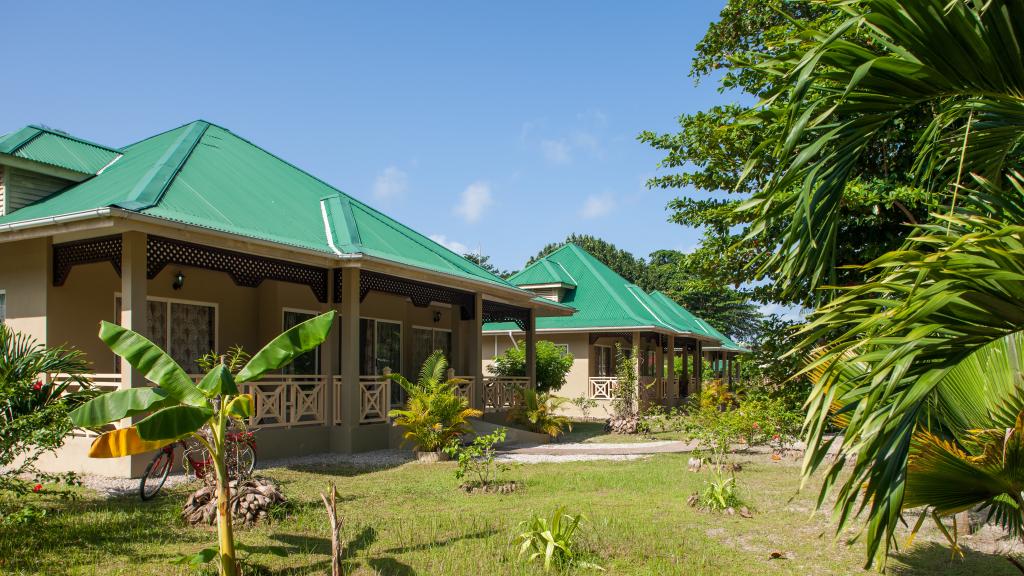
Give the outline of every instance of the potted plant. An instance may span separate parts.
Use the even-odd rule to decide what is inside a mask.
[[[431,354],[422,366],[417,383],[413,383],[400,374],[387,374],[388,378],[402,387],[409,396],[404,408],[391,410],[389,414],[395,425],[405,428],[404,439],[413,442],[418,461],[435,462],[447,458],[442,450],[453,440],[460,437],[470,431],[467,419],[482,416],[482,411],[470,408],[467,400],[456,393],[457,387],[466,381],[455,378],[446,378],[447,362],[442,351],[438,350]]]

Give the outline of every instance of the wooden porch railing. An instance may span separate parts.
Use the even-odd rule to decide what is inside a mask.
[[[484,377],[483,381],[484,387],[484,405],[486,411],[506,410],[521,404],[522,401],[520,391],[531,385],[528,377],[494,377]]]
[[[618,377],[601,376],[589,378],[588,394],[590,399],[601,400],[609,400],[613,398],[618,384]]]
[[[367,423],[386,422],[390,403],[390,386],[391,380],[382,376],[360,376],[359,386],[360,396],[360,424]]]

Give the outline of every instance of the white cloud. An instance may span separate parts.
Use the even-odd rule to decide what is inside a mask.
[[[457,241],[448,239],[445,235],[439,234],[432,234],[428,237],[432,240],[461,255],[463,255],[471,252],[468,246]]]
[[[609,193],[599,195],[591,195],[587,197],[580,212],[580,217],[586,219],[595,219],[609,214],[615,206],[615,198]]]
[[[760,313],[767,315],[776,314],[785,320],[800,321],[805,320],[805,310],[797,306],[786,306],[775,303],[768,303],[760,306]]]
[[[383,201],[399,198],[404,194],[408,186],[408,178],[406,173],[394,166],[387,166],[377,177],[374,183],[373,194],[376,199]]]
[[[541,149],[544,156],[547,161],[553,164],[567,164],[571,162],[570,145],[563,140],[543,140],[541,143]]]
[[[455,213],[470,223],[474,223],[480,220],[486,208],[490,206],[493,202],[490,186],[487,182],[478,181],[470,184],[462,193],[460,204],[455,206]]]

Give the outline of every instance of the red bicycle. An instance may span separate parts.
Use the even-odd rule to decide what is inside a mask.
[[[139,493],[143,501],[152,499],[161,491],[175,460],[175,450],[179,445],[182,450],[182,463],[186,473],[191,469],[197,479],[204,479],[211,471],[213,463],[207,450],[200,444],[194,441],[190,444],[181,439],[161,449],[147,466],[140,480]],[[249,430],[227,434],[227,439],[231,447],[227,455],[227,468],[231,479],[242,479],[250,477],[256,465],[256,445],[254,433]]]

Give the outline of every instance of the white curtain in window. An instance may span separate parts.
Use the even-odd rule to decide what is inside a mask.
[[[215,330],[215,312],[213,307],[200,305],[177,303],[172,302],[170,306],[170,322],[171,328],[169,352],[172,358],[182,366],[188,373],[196,373],[200,371],[197,360],[204,355],[214,350],[215,346],[214,338]]]

